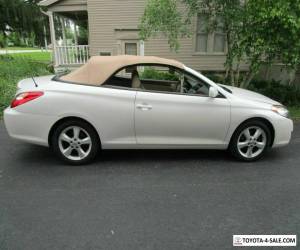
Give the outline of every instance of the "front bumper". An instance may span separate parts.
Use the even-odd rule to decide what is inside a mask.
[[[44,146],[48,146],[48,137],[50,129],[55,122],[57,117],[50,116],[25,113],[20,112],[16,109],[7,108],[4,112],[4,121],[6,129],[8,133],[12,138],[31,143]]]
[[[293,130],[293,121],[290,119],[284,117],[280,117],[282,118],[280,119],[273,120],[273,124],[275,132],[275,135],[273,145],[274,149],[276,147],[286,146],[285,145],[289,144]]]

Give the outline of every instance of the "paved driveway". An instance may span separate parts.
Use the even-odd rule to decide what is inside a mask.
[[[1,121],[0,131],[0,249],[26,249],[30,250],[41,249],[140,249],[177,250],[192,249],[217,250],[232,249],[232,234],[296,234],[300,237],[300,124],[296,126],[290,146],[272,151],[261,161],[255,163],[243,164],[235,161],[224,152],[212,151],[106,151],[94,164],[84,167],[72,167],[64,165],[54,157],[48,149],[12,141],[7,135]]]

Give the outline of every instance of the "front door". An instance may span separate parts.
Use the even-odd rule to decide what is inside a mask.
[[[197,145],[214,146],[223,144],[229,124],[230,118],[230,110],[228,101],[224,98],[215,98],[159,93],[143,92],[141,91],[137,93],[135,104],[135,127],[137,142],[139,144],[170,145]]]
[[[137,143],[139,144],[163,146],[173,146],[180,145],[204,147],[207,148],[220,146],[220,148],[224,145],[224,141],[230,122],[230,105],[228,100],[224,97],[212,98],[208,97],[208,91],[209,87],[204,84],[198,79],[191,76],[185,76],[182,82],[181,88],[177,88],[177,92],[168,92],[147,90],[148,86],[142,83],[145,81],[141,78],[141,83],[146,90],[137,91],[135,103],[135,128]]]

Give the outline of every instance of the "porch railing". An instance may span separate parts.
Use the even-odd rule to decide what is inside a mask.
[[[56,46],[55,49],[55,62],[57,66],[72,65],[80,65],[86,63],[89,58],[89,45],[79,45],[75,46]]]

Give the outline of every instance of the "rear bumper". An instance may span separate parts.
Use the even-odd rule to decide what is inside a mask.
[[[278,147],[285,146],[290,143],[292,133],[293,131],[293,121],[290,119],[289,119],[282,117],[281,119],[277,119],[273,121],[274,131],[275,129],[275,135],[273,145],[274,148]]]
[[[7,108],[4,112],[4,121],[6,129],[8,133],[12,138],[26,142],[44,146],[48,146],[48,136],[51,126],[56,122],[56,117],[50,116],[25,113],[20,112],[16,109]]]

